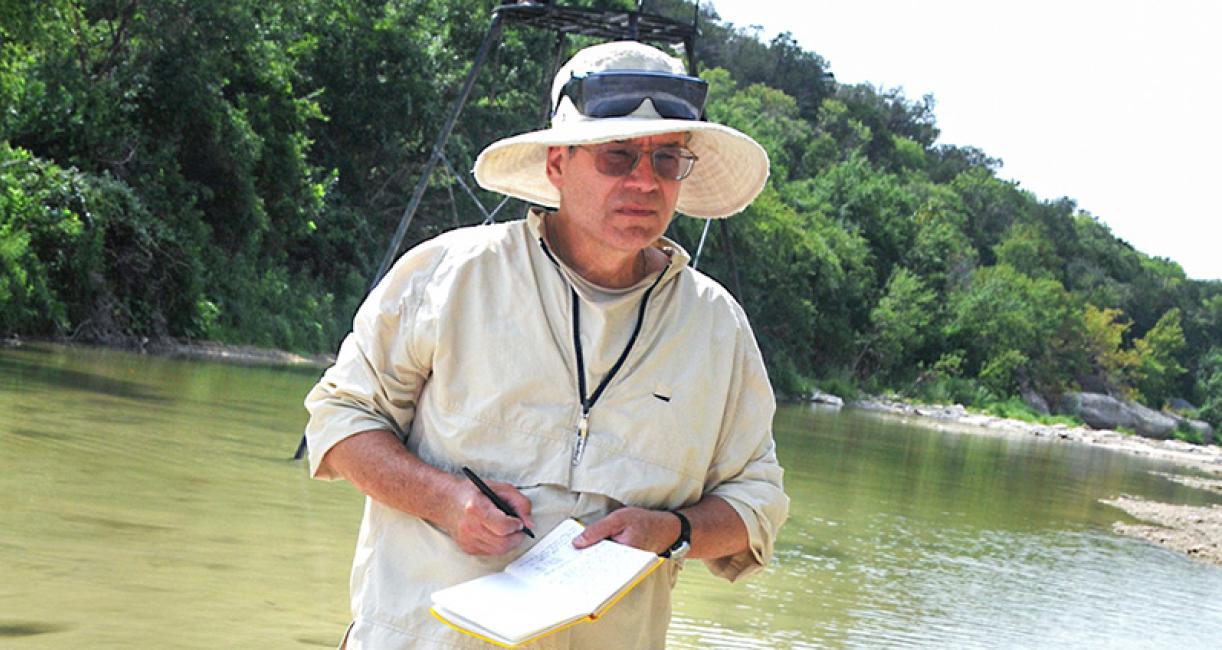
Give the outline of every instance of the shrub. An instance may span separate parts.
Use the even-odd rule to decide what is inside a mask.
[[[847,401],[855,399],[860,395],[857,387],[853,381],[851,372],[844,370],[835,370],[814,382],[820,390],[842,398]]]
[[[24,150],[0,144],[0,223],[0,330],[114,343],[135,337],[190,333],[197,321],[200,264],[182,248],[161,221],[154,217],[126,184],[110,176],[84,173],[36,158]]]

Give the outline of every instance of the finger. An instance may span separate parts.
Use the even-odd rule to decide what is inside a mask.
[[[506,514],[483,493],[476,491],[470,495],[465,507],[466,516],[476,523],[478,527],[490,534],[500,537],[509,535],[520,530],[522,526],[521,520]],[[501,496],[499,490],[497,496]]]
[[[513,549],[516,544],[512,543],[509,538],[489,537],[473,541],[470,553],[474,555],[483,555],[490,556],[503,555]]]
[[[522,531],[523,522],[519,519],[505,514],[494,506],[490,506],[490,510],[483,511],[480,523],[484,530],[491,536],[499,538],[511,536]]]
[[[573,542],[574,547],[579,549],[588,547],[604,539],[610,538],[621,533],[624,529],[624,524],[617,511],[586,527],[581,534],[576,537]]]
[[[521,521],[521,525],[532,529],[535,527],[533,519],[531,518],[532,502],[516,488],[509,484],[499,483],[494,486],[494,491],[505,501],[511,506],[518,515]]]
[[[494,532],[482,523],[477,521],[472,521],[465,526],[459,539],[459,545],[466,553],[474,555],[501,555],[510,551],[522,542],[525,535],[518,530],[506,535],[501,535]]]
[[[474,539],[497,538],[509,536],[521,530],[521,523],[518,519],[507,516],[503,513],[482,494],[475,493],[464,505],[460,519],[456,528],[459,532],[459,536],[467,540]]]
[[[497,493],[518,513],[518,517],[522,519],[522,524],[529,528],[534,528],[534,519],[530,517],[530,509],[532,509],[532,503],[530,503],[530,498],[520,492],[511,485],[507,485],[508,490],[504,492],[497,490]]]

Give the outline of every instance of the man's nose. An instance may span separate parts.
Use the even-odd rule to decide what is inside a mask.
[[[654,173],[651,152],[641,152],[641,158],[636,166],[630,174],[625,178],[625,184],[642,191],[649,191],[655,189],[658,185],[658,180]]]

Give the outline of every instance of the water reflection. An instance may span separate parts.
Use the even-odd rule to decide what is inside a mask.
[[[735,647],[819,648],[934,647],[1211,647],[1222,622],[1222,571],[1137,541],[1111,535],[1109,525],[1124,515],[1097,502],[1098,497],[1126,493],[1176,500],[1190,493],[1149,472],[1163,465],[1102,450],[1028,437],[946,433],[918,428],[887,417],[857,413],[828,414],[790,406],[778,417],[778,442],[793,503],[792,517],[778,546],[775,564],[741,596],[742,585],[725,585],[691,563],[677,592],[682,619],[671,633],[674,648]],[[1216,497],[1201,493],[1192,498],[1217,501]]]
[[[215,647],[332,647],[347,621],[347,577],[361,499],[349,486],[309,481],[301,464],[288,461],[306,417],[299,404],[318,372],[155,358],[116,352],[51,348],[0,349],[0,643],[22,648],[109,647]],[[1088,647],[1194,648],[1215,645],[1222,620],[1222,570],[1108,531],[1123,514],[1096,501],[1121,494],[1201,504],[1222,500],[1150,473],[1173,467],[1096,449],[1030,437],[941,432],[870,414],[821,412],[786,406],[777,418],[778,445],[793,503],[792,518],[777,544],[775,563],[761,575],[733,586],[713,578],[698,562],[689,562],[677,589],[671,648]]]

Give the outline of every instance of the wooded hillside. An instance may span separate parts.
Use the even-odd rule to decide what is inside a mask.
[[[0,0],[0,333],[116,343],[144,337],[202,339],[312,351],[334,351],[379,262],[453,97],[487,27],[495,2],[450,0],[334,1],[308,0]],[[978,149],[938,145],[934,98],[907,98],[899,91],[836,82],[824,60],[784,35],[765,43],[703,11],[697,56],[711,87],[709,116],[755,136],[773,157],[770,185],[749,210],[729,220],[729,238],[712,228],[699,267],[742,295],[779,390],[793,394],[817,384],[845,392],[852,385],[968,404],[1004,401],[1026,388],[1054,400],[1065,390],[1080,388],[1141,399],[1156,408],[1174,396],[1192,401],[1215,426],[1222,424],[1222,283],[1190,280],[1176,263],[1138,252],[1068,198],[1037,197],[998,176],[1001,163]],[[510,28],[482,76],[447,148],[448,159],[465,174],[479,149],[498,137],[538,127],[553,35]],[[451,177],[439,173],[407,236],[408,244],[483,218]],[[694,252],[703,221],[678,217],[671,236]],[[647,2],[647,10],[685,20],[694,14],[688,0]],[[567,4],[633,8],[627,0]],[[521,216],[522,205],[510,205],[505,218]]]

